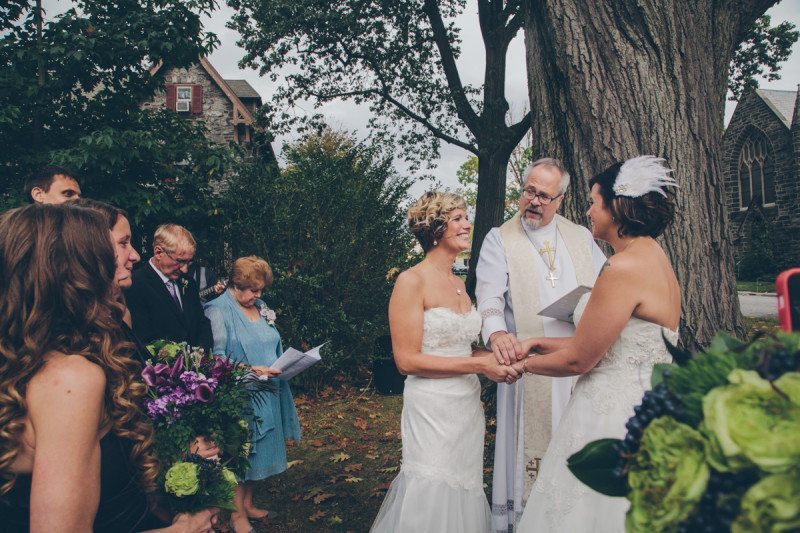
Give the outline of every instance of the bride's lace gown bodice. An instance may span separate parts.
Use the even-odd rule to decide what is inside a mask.
[[[629,504],[625,498],[611,498],[593,491],[574,477],[566,465],[567,459],[589,442],[603,438],[623,438],[626,432],[625,423],[633,414],[633,407],[639,404],[644,392],[649,389],[652,370],[655,363],[671,363],[671,357],[664,344],[661,333],[673,344],[677,341],[678,333],[647,321],[631,317],[619,336],[593,370],[581,376],[578,380],[565,413],[543,459],[539,475],[533,487],[517,530],[521,532],[624,532],[624,516]],[[588,293],[580,300],[575,312],[575,323],[579,322],[588,301]]]
[[[475,374],[441,378],[428,378],[410,375],[405,382],[401,421],[402,445],[402,462],[400,472],[393,482],[372,528],[373,532],[465,532],[484,533],[489,531],[490,511],[483,489],[483,453],[485,422],[480,396],[480,382]],[[474,307],[464,314],[440,307],[426,310],[423,317],[422,354],[444,357],[469,357],[480,332],[481,317]]]

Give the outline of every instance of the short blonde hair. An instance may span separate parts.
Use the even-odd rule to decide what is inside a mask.
[[[265,288],[271,287],[273,280],[273,272],[266,260],[256,256],[249,256],[240,258],[235,261],[231,270],[231,279],[234,286],[239,289],[252,288],[260,284]]]
[[[457,209],[466,210],[466,203],[460,195],[448,192],[429,191],[425,193],[409,208],[407,217],[410,232],[415,236],[426,254],[433,246],[435,241],[441,239],[444,233],[452,212]]]
[[[153,247],[157,246],[161,247],[169,252],[175,252],[181,249],[191,249],[193,252],[196,248],[196,242],[190,231],[179,225],[170,223],[160,225],[156,230],[154,234]]]

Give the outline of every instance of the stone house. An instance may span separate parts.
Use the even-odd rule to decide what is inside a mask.
[[[208,136],[212,141],[225,144],[232,142],[250,147],[254,132],[254,113],[262,103],[261,97],[246,80],[224,80],[206,58],[201,58],[198,63],[187,68],[162,69],[161,63],[151,68],[151,74],[165,77],[165,91],[158,93],[152,100],[141,104],[145,108],[166,108],[175,111],[188,119],[204,121],[208,131]]]
[[[747,92],[738,103],[723,138],[724,150],[723,168],[724,182],[724,200],[726,204],[732,240],[738,265],[747,254],[757,249],[755,260],[771,253],[778,271],[793,266],[800,266],[800,85],[797,91],[785,91],[758,89]],[[765,229],[756,235],[755,226]]]

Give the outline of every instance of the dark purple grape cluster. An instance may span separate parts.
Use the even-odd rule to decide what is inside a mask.
[[[680,420],[684,412],[681,403],[668,389],[666,384],[662,382],[649,391],[645,392],[641,404],[634,408],[634,416],[629,419],[626,424],[627,433],[622,442],[616,445],[616,450],[621,458],[613,473],[616,477],[621,478],[626,475],[629,458],[638,451],[641,438],[646,427],[654,420],[662,416],[672,416]],[[664,372],[666,378],[669,372]]]
[[[762,378],[772,381],[776,380],[782,375],[787,372],[800,370],[800,350],[796,351],[792,353],[784,348],[779,348],[766,355],[762,363],[758,368],[758,372]]]
[[[744,471],[737,473],[722,473],[712,470],[706,490],[693,514],[678,526],[677,533],[726,533],[730,531],[733,522],[739,514],[740,508],[741,495],[758,480],[758,473],[751,471]]]

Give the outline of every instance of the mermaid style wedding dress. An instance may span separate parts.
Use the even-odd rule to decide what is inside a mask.
[[[370,531],[377,533],[447,533],[487,533],[490,529],[490,510],[483,488],[483,453],[485,422],[480,396],[480,384],[477,375],[472,374],[445,378],[427,378],[409,375],[405,383],[401,421],[402,445],[402,465],[387,494]],[[474,308],[464,315],[447,308],[437,307],[424,311],[423,353],[444,357],[471,355],[471,343],[477,339],[481,325],[481,317]]]
[[[631,318],[615,341],[594,369],[580,377],[559,425],[542,460],[539,476],[532,489],[516,531],[523,533],[572,532],[625,532],[625,515],[629,506],[627,499],[620,497],[608,497],[592,490],[577,479],[567,468],[567,459],[589,442],[603,438],[623,438],[626,433],[625,425],[642,398],[644,391],[649,390],[653,366],[658,363],[670,363],[671,359],[662,339],[662,330],[669,342],[676,343],[678,333],[641,319]],[[588,293],[578,303],[575,313],[575,323],[579,321],[588,300]]]

